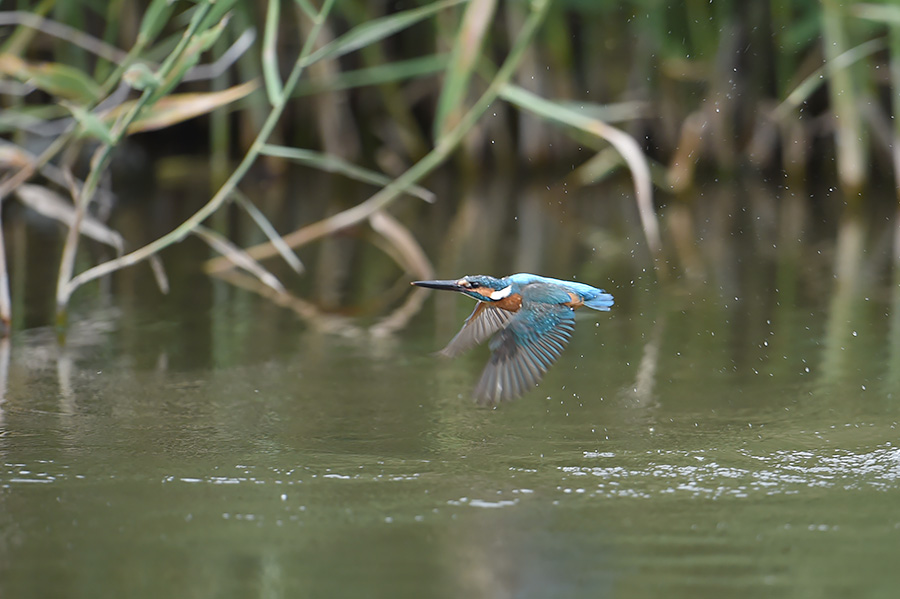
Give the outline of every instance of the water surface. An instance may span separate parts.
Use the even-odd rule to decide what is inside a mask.
[[[409,327],[391,336],[372,336],[363,327],[327,334],[257,296],[206,280],[192,284],[189,295],[211,300],[187,303],[188,291],[165,300],[121,299],[117,307],[97,312],[85,301],[63,348],[48,329],[21,330],[2,351],[8,360],[0,425],[0,595],[11,597],[100,596],[657,597],[894,596],[900,579],[900,467],[898,385],[890,285],[841,286],[831,280],[830,264],[796,261],[796,277],[783,278],[783,256],[772,255],[697,282],[658,280],[635,269],[613,268],[603,283],[619,300],[610,314],[580,313],[573,342],[536,392],[496,410],[478,409],[468,397],[488,354],[484,349],[450,362],[433,357],[472,307],[465,298],[430,300]],[[603,270],[595,260],[581,272]]]

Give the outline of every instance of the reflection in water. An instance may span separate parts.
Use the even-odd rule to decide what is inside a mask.
[[[60,402],[60,414],[66,416],[73,416],[76,412],[76,400],[72,381],[74,366],[70,350],[61,347],[56,359],[57,378],[59,386]]]
[[[484,348],[448,364],[428,353],[451,336],[472,306],[454,298],[417,295],[392,256],[368,253],[347,279],[367,281],[341,291],[342,307],[326,312],[300,284],[273,299],[244,291],[242,280],[172,284],[173,297],[163,300],[121,272],[121,313],[75,318],[64,349],[50,330],[23,332],[0,346],[0,596],[154,596],[228,594],[275,596],[662,596],[673,587],[692,597],[799,595],[812,580],[817,591],[852,588],[861,595],[889,595],[896,589],[896,547],[900,545],[900,452],[897,447],[900,327],[896,323],[896,286],[887,297],[871,270],[867,224],[843,221],[837,244],[779,241],[801,229],[772,227],[773,205],[748,216],[725,188],[705,190],[713,205],[686,206],[683,214],[697,233],[695,278],[657,283],[631,251],[643,237],[630,202],[587,197],[558,202],[544,187],[514,194],[507,181],[471,190],[460,207],[413,232],[446,273],[509,272],[520,268],[603,285],[619,300],[607,319],[580,322],[570,345],[537,391],[496,411],[474,409],[467,396],[489,350]],[[348,243],[369,248],[368,240],[350,235]],[[376,309],[371,302],[383,294],[392,297]],[[833,284],[832,254],[841,274]]]
[[[860,215],[847,212],[843,216],[839,225],[835,253],[834,279],[835,283],[831,292],[825,336],[823,340],[824,350],[821,369],[821,380],[824,385],[832,385],[851,382],[860,378],[858,372],[853,367],[858,361],[854,339],[859,335],[863,287],[862,280],[865,255],[865,229]]]
[[[651,406],[654,402],[654,390],[659,363],[660,346],[665,325],[665,315],[660,315],[654,323],[643,347],[643,353],[637,371],[633,388],[633,396],[636,401],[637,406]]]
[[[894,264],[895,271],[891,297],[889,328],[889,338],[888,359],[884,369],[885,391],[889,399],[894,400],[900,398],[900,261]]]
[[[8,391],[9,363],[10,363],[11,345],[8,337],[2,337],[0,340],[0,428],[4,423],[4,405],[6,402],[6,398]]]

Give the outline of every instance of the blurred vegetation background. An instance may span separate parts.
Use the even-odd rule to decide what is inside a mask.
[[[0,10],[0,194],[3,206],[0,246],[0,316],[8,329],[13,315],[6,253],[35,215],[62,223],[65,234],[53,262],[56,306],[62,325],[71,296],[82,284],[148,260],[162,290],[169,284],[159,252],[189,236],[200,238],[223,257],[205,262],[206,272],[255,290],[311,319],[338,308],[325,292],[311,302],[287,291],[283,279],[306,269],[295,249],[364,226],[366,242],[384,251],[401,271],[376,275],[395,282],[390,297],[401,306],[378,323],[384,332],[403,326],[423,301],[417,292],[404,297],[401,282],[435,272],[415,224],[436,209],[445,230],[474,239],[481,231],[503,231],[503,224],[485,225],[490,208],[474,212],[449,198],[463,183],[490,179],[560,181],[567,191],[625,179],[642,238],[640,251],[630,255],[662,278],[698,272],[696,242],[703,184],[754,177],[779,195],[772,217],[782,239],[797,241],[812,210],[839,212],[845,226],[835,227],[839,254],[860,245],[863,219],[888,212],[895,223],[900,192],[900,6],[891,0],[863,2],[831,0],[710,1],[498,0],[424,2],[341,0],[244,1],[6,0]],[[161,202],[156,215],[121,232],[109,225],[124,195],[142,196],[141,188],[174,181],[194,186],[186,211]],[[315,170],[374,186],[375,193],[348,206],[349,189],[316,183]],[[260,199],[259,181],[281,181],[306,193],[280,196],[286,205]],[[234,213],[253,223],[256,237],[235,235]],[[850,277],[859,261],[835,265]],[[811,191],[839,187],[840,199]],[[894,232],[894,261],[900,259],[900,235]],[[287,174],[293,163],[303,164],[305,175]],[[110,254],[77,250],[108,245]],[[871,197],[868,188],[895,190]],[[324,260],[333,271],[339,252]],[[429,207],[438,198],[453,208]]]

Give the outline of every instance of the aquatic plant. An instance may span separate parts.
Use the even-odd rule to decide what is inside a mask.
[[[883,127],[898,110],[898,8],[890,2],[688,2],[678,5],[646,2],[448,0],[400,7],[356,0],[252,3],[240,0],[91,3],[43,0],[21,10],[0,12],[0,90],[3,176],[0,180],[0,200],[10,197],[67,227],[55,300],[62,324],[71,296],[82,284],[147,260],[163,291],[168,286],[159,251],[194,234],[224,256],[204,268],[219,277],[240,267],[277,295],[285,293],[283,284],[261,261],[279,255],[296,273],[304,270],[295,248],[364,223],[405,272],[427,279],[431,264],[403,222],[384,212],[403,193],[434,201],[434,194],[417,184],[453,156],[462,172],[472,172],[486,160],[501,166],[572,164],[565,180],[574,185],[595,184],[625,165],[630,172],[649,259],[659,268],[664,236],[657,222],[652,183],[687,202],[701,172],[725,175],[747,167],[801,181],[813,172],[836,178],[852,198],[873,176],[869,155],[887,155],[900,173],[899,126]],[[112,159],[131,135],[166,128],[198,131],[190,119],[209,115],[207,149],[216,191],[195,213],[167,233],[139,248],[105,225],[114,191],[106,183]],[[238,184],[260,160],[271,170],[281,161],[291,161],[380,187],[368,200],[282,235]],[[209,221],[227,205],[245,211],[268,239],[265,244],[243,249]],[[78,270],[79,234],[112,246],[117,256]],[[4,246],[0,238],[0,318],[8,327],[11,309]],[[675,242],[677,256],[684,267],[692,260]],[[672,236],[690,237],[690,226]]]

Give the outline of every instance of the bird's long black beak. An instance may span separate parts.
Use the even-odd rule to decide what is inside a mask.
[[[422,287],[442,290],[461,291],[464,289],[458,284],[457,280],[427,280],[425,281],[414,281],[410,284]]]

